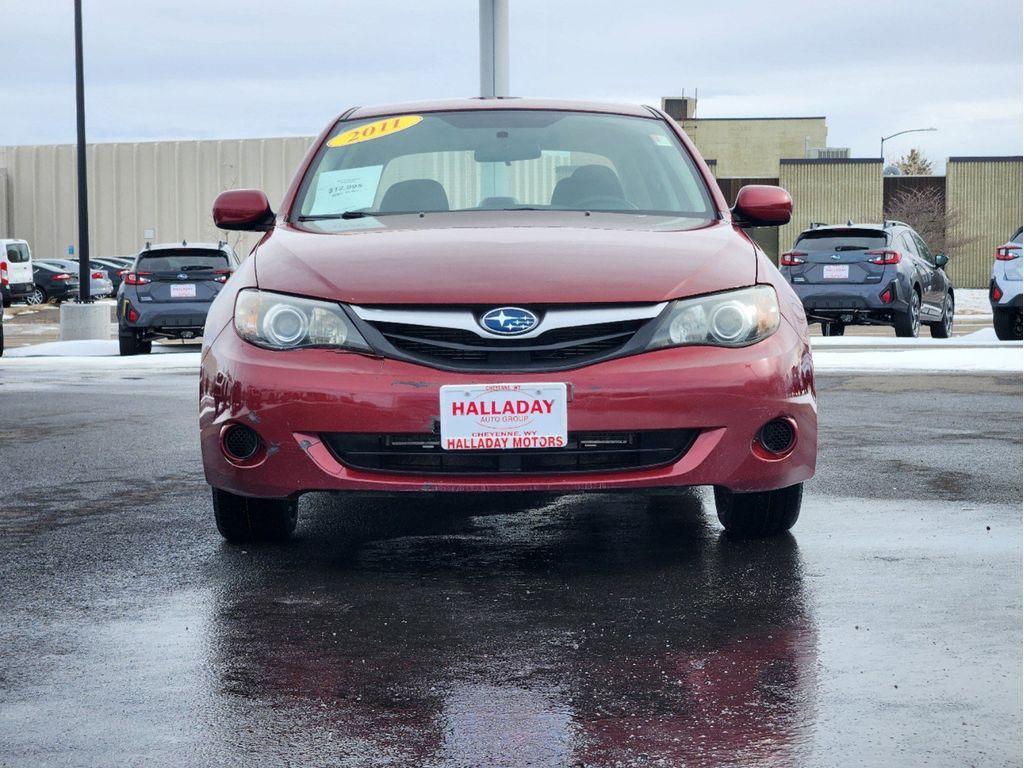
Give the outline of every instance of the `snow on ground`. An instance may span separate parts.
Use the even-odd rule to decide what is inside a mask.
[[[958,336],[948,339],[936,339],[929,336],[927,331],[922,328],[922,336],[918,338],[903,338],[892,336],[868,336],[810,337],[813,349],[838,349],[858,347],[875,347],[922,348],[939,347],[943,348],[956,347],[1021,347],[1021,341],[1000,341],[991,327],[986,327],[962,336]]]
[[[201,356],[196,345],[177,346],[154,344],[151,355],[120,357],[117,340],[84,340],[79,341],[60,341],[33,345],[7,350],[0,360],[0,369],[9,367],[42,368],[50,367],[64,369],[78,368],[93,370],[97,368],[138,369],[167,368],[198,369]]]
[[[986,328],[966,336],[945,340],[927,338],[909,339],[882,337],[830,337],[813,339],[815,369],[820,372],[837,371],[866,371],[884,373],[925,370],[959,372],[1020,372],[1024,367],[1024,353],[1021,342],[1001,342],[995,339],[994,332]],[[23,367],[37,369],[49,367],[65,371],[76,369],[87,370],[105,369],[134,370],[165,369],[197,370],[200,363],[200,353],[196,345],[154,345],[152,355],[119,357],[117,340],[101,341],[67,341],[33,345],[9,350],[0,361],[0,369]]]
[[[1019,343],[1009,347],[983,347],[975,346],[963,347],[878,350],[853,349],[848,351],[841,351],[833,349],[815,351],[813,356],[815,371],[820,372],[836,371],[894,373],[913,371],[959,372],[1021,372],[1024,368],[1024,354]]]
[[[989,301],[987,289],[962,289],[954,288],[955,310],[955,315],[992,315],[992,309]]]

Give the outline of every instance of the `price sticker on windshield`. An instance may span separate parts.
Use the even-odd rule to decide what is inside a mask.
[[[328,148],[343,147],[388,136],[418,125],[424,118],[419,115],[406,115],[402,116],[391,117],[362,125],[343,132],[330,139],[327,143]]]

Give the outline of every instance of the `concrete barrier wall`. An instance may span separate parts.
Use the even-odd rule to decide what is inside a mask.
[[[993,265],[995,248],[1005,242],[1022,223],[1022,157],[953,157],[948,161],[946,174],[946,203],[947,219],[952,219],[954,224],[947,234],[947,239],[968,241],[960,247],[951,249],[948,271],[956,286],[967,288],[982,288],[988,286]]]
[[[784,252],[791,249],[798,234],[813,222],[842,223],[851,219],[855,222],[881,222],[883,198],[882,165],[881,159],[783,159],[780,163],[780,185],[789,191],[794,201],[794,213],[790,223],[779,229],[779,251]]]
[[[144,229],[155,229],[155,241],[214,241],[227,238],[240,253],[247,252],[258,237],[250,234],[220,232],[213,225],[211,211],[213,200],[222,190],[239,187],[255,187],[265,190],[274,206],[278,205],[313,138],[93,144],[88,146],[90,238],[92,256],[132,254],[144,245]],[[0,213],[3,234],[28,240],[36,257],[64,257],[69,245],[77,243],[76,151],[73,145],[13,146],[0,149],[0,167],[7,168],[10,215],[5,223]]]

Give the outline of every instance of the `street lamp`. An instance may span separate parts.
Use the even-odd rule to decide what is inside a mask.
[[[880,143],[880,158],[884,161],[884,145],[886,141],[901,135],[918,132],[934,132],[938,130],[937,128],[932,127],[928,128],[924,128],[910,129],[891,134],[891,135],[882,137]]]

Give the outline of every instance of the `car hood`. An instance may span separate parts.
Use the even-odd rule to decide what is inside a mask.
[[[727,222],[637,215],[511,212],[499,214],[448,213],[317,222],[318,232],[280,225],[257,248],[255,264],[259,288],[330,299],[358,305],[416,304],[454,304],[647,303],[750,285],[756,281],[755,248]]]

